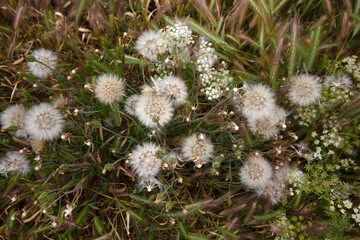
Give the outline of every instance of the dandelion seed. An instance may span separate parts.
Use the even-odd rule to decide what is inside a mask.
[[[57,57],[56,54],[49,50],[47,50],[42,48],[32,52],[32,54],[36,60],[36,61],[32,62],[28,62],[27,64],[31,73],[35,76],[43,79],[46,78],[52,74],[56,66],[57,61]]]
[[[315,102],[321,95],[321,85],[318,80],[317,77],[307,74],[301,74],[303,75],[299,75],[292,78],[292,84],[289,91],[289,98],[291,102],[300,106],[307,106]]]
[[[253,155],[249,157],[248,157],[247,161],[244,164],[240,169],[239,175],[242,183],[246,186],[250,188],[257,188],[266,186],[270,180],[272,176],[272,169],[270,165],[267,160],[263,157],[259,155],[257,156]]]
[[[166,124],[172,119],[174,110],[173,105],[169,100],[169,99],[165,97],[147,94],[143,94],[139,96],[138,101],[136,105],[135,110],[136,115],[142,123],[146,126],[150,128],[158,128],[162,127]]]
[[[344,89],[349,89],[352,85],[353,84],[349,76],[343,75],[330,75],[332,76],[328,76],[325,78],[324,85],[329,88],[332,87]]]
[[[184,81],[178,77],[172,76],[168,76],[164,78],[160,80],[160,79],[155,82],[156,87],[162,95],[166,96],[170,98],[176,107],[177,106],[182,105],[186,99],[188,95],[187,88]]]
[[[253,84],[255,85],[250,85],[246,87],[243,96],[240,98],[242,105],[241,109],[246,118],[257,119],[261,119],[265,117],[270,115],[273,111],[275,107],[275,99],[273,93],[269,87],[262,84]]]
[[[162,161],[158,156],[158,152],[161,150],[160,147],[151,142],[147,142],[140,145],[137,145],[133,151],[132,150],[132,154],[129,158],[130,162],[130,165],[135,172],[140,178],[145,179],[151,178],[157,175],[161,168],[161,165]]]
[[[155,61],[157,61],[157,53],[160,53],[160,48],[158,44],[159,36],[159,32],[157,32],[153,30],[148,30],[140,35],[136,42],[135,48],[139,53],[150,60]]]
[[[278,127],[279,123],[284,122],[285,120],[286,114],[285,110],[277,106],[275,106],[272,113],[271,114],[260,119],[253,119],[251,118],[247,119],[247,122],[249,127],[251,131],[255,134],[259,132],[264,135],[265,135],[267,139],[269,139],[275,136],[279,131]]]
[[[159,180],[154,177],[149,177],[151,178],[141,179],[138,185],[139,189],[139,191],[142,191],[145,187],[149,193],[150,192],[156,187],[162,189],[162,184]]]
[[[267,183],[269,184],[256,188],[256,190],[255,190],[258,195],[258,196],[263,197],[269,199],[272,205],[279,203],[283,195],[284,189],[279,182],[272,180]]]
[[[103,74],[99,76],[98,76],[96,80],[95,90],[94,88],[95,95],[99,100],[101,102],[105,104],[112,104],[121,100],[125,92],[125,84],[122,79],[117,76],[113,74]]]
[[[10,152],[4,157],[0,160],[0,174],[4,174],[6,176],[8,172],[19,172],[23,175],[25,175],[30,172],[30,163],[24,155],[18,152]]]
[[[187,159],[192,161],[197,165],[201,164],[200,165],[200,167],[205,163],[209,162],[213,156],[214,148],[214,147],[209,138],[208,138],[203,134],[192,134],[192,135],[186,138],[182,146],[182,154],[186,160]]]
[[[124,107],[126,112],[132,115],[136,115],[135,108],[136,110],[136,105],[139,99],[140,95],[136,94],[135,94],[133,95],[132,95],[126,98],[125,102],[125,106]]]
[[[64,126],[64,121],[63,116],[58,110],[53,108],[53,106],[47,103],[42,103],[35,106],[28,110],[24,120],[25,125],[25,129],[32,139],[41,140],[52,140],[61,135],[62,130]]]
[[[7,108],[7,109],[3,111],[0,118],[2,127],[4,129],[8,128],[12,126],[16,126],[19,128],[16,132],[12,132],[13,135],[20,138],[25,138],[27,137],[27,133],[24,129],[24,118],[26,113],[26,109],[22,106],[17,104]]]

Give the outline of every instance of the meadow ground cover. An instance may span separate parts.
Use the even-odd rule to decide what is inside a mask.
[[[19,1],[5,0],[0,3],[0,124],[0,238],[5,239],[299,239],[358,239],[360,235],[360,187],[359,183],[360,89],[360,1],[247,0],[229,1],[216,0],[168,1],[65,0],[61,1],[39,0]]]

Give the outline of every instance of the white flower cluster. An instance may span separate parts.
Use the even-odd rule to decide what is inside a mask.
[[[341,214],[345,217],[351,217],[360,227],[360,205],[357,207],[353,206],[353,203],[348,199],[338,199],[338,198],[334,193],[334,189],[331,190],[330,199],[330,206],[329,210],[334,212],[336,208],[338,209]]]
[[[224,90],[228,88],[228,84],[232,82],[233,78],[230,74],[229,70],[223,69],[217,70],[213,67],[210,68],[210,69],[200,74],[200,79],[203,87],[199,90],[206,95],[208,100],[215,100],[219,98],[223,95],[224,91]]]
[[[161,50],[161,52],[167,52],[171,55],[165,61],[165,64],[167,60],[168,62],[175,61],[179,60],[185,63],[190,62],[190,52],[189,47],[195,43],[193,36],[192,31],[187,25],[180,21],[171,26],[166,26],[166,28],[160,31],[160,36],[158,42],[159,47]]]
[[[205,72],[210,71],[211,68],[217,60],[218,58],[216,54],[215,55],[215,50],[212,46],[212,43],[209,42],[202,38],[201,37],[200,44],[200,48],[197,54],[198,56],[196,63],[197,69],[197,70],[201,72]]]
[[[358,56],[354,55],[353,56],[347,57],[342,60],[343,63],[345,63],[345,68],[348,72],[352,73],[354,77],[360,79],[360,61],[358,60]]]
[[[336,163],[335,168],[338,170],[342,168],[345,170],[347,170],[352,169],[350,168],[356,166],[356,165],[355,161],[349,158],[344,158],[346,159],[341,159],[339,160],[339,164],[337,164]]]

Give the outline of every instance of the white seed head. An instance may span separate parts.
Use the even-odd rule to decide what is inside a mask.
[[[24,155],[18,152],[10,152],[4,157],[0,160],[0,174],[8,175],[6,174],[9,172],[19,172],[23,175],[25,175],[30,172],[30,163]]]
[[[260,131],[261,134],[265,135],[267,139],[269,139],[275,136],[279,131],[278,126],[280,122],[284,122],[286,115],[286,114],[285,110],[277,106],[275,106],[271,114],[260,119],[256,119],[248,118],[247,121],[249,128],[254,134],[256,134]]]
[[[53,108],[51,104],[46,103],[42,103],[34,106],[26,112],[24,121],[25,125],[25,129],[32,139],[43,140],[52,140],[61,135],[62,130],[64,126],[64,120],[62,115],[59,110]]]
[[[161,94],[171,99],[171,100],[174,104],[176,106],[182,105],[187,98],[188,95],[187,88],[184,81],[178,77],[172,76],[168,76],[164,78],[156,80],[155,83],[156,89],[158,89]]]
[[[157,55],[160,51],[159,44],[158,46],[159,33],[153,30],[148,30],[140,35],[136,42],[135,48],[139,53],[150,60],[155,61],[157,61]]]
[[[16,104],[16,105],[11,106],[4,110],[2,114],[0,119],[2,128],[5,129],[10,127],[11,126],[17,126],[18,130],[17,131],[12,133],[13,134],[17,137],[22,138],[26,138],[27,135],[25,130],[24,129],[24,118],[26,113],[26,109],[22,106]]]
[[[239,175],[242,183],[246,186],[250,188],[258,188],[267,185],[272,176],[272,170],[271,166],[265,158],[259,155],[257,156],[251,155],[253,156],[248,157],[247,161],[244,164],[240,169]]]
[[[168,98],[162,96],[158,96],[149,94],[142,94],[139,98],[135,108],[136,115],[141,122],[146,126],[150,128],[161,128],[171,120],[173,116],[174,109],[173,105]]]
[[[141,95],[135,94],[133,95],[132,95],[126,98],[125,102],[125,106],[124,107],[126,112],[132,115],[136,115],[136,112],[135,111],[138,100],[140,96]]]
[[[288,182],[292,182],[294,181],[299,182],[303,182],[303,177],[304,173],[300,170],[297,168],[293,169],[288,166],[287,164],[285,165],[275,172],[274,177],[275,180],[281,184],[284,184]]]
[[[274,205],[280,202],[284,192],[284,187],[282,187],[280,183],[274,180],[270,180],[267,185],[260,187],[255,190],[258,195],[258,196],[270,199],[271,204]]]
[[[289,98],[291,102],[297,105],[302,106],[307,106],[315,102],[321,95],[321,85],[318,80],[317,77],[307,74],[301,74],[303,75],[298,75],[293,77],[291,81],[292,81],[292,84],[289,90]]]
[[[352,85],[353,84],[351,79],[349,76],[345,75],[330,75],[325,78],[324,85],[329,88],[332,87],[344,89],[349,89]]]
[[[52,74],[56,66],[57,61],[57,57],[56,54],[49,50],[47,50],[42,48],[32,52],[32,55],[35,57],[36,61],[32,62],[28,62],[27,64],[31,73],[35,76],[43,79],[46,78]]]
[[[160,151],[160,147],[151,142],[147,142],[142,144],[137,145],[133,151],[132,150],[132,154],[129,158],[130,162],[130,165],[134,171],[140,178],[145,179],[151,178],[157,175],[161,168],[161,165],[162,161],[158,156],[158,151]]]
[[[162,188],[162,184],[159,180],[154,177],[149,177],[151,178],[141,178],[138,185],[140,191],[141,191],[146,188],[147,191],[150,192],[155,188],[163,189]]]
[[[94,92],[99,101],[105,104],[112,104],[121,100],[125,92],[125,85],[122,79],[117,76],[118,75],[110,74],[103,74],[97,77]]]
[[[275,100],[274,95],[272,91],[269,87],[262,84],[254,84],[246,87],[243,96],[241,97],[242,105],[242,112],[246,118],[259,119],[263,118],[271,114],[275,107]]]
[[[214,147],[209,138],[208,138],[203,134],[192,134],[192,135],[186,138],[182,146],[182,154],[184,158],[192,161],[196,163],[197,165],[203,162],[207,163],[208,162],[212,159],[214,150]]]

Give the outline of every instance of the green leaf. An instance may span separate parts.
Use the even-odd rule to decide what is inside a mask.
[[[277,216],[281,214],[282,213],[284,212],[282,210],[278,210],[276,211],[265,215],[259,216],[252,216],[257,220],[263,221],[268,220]]]

